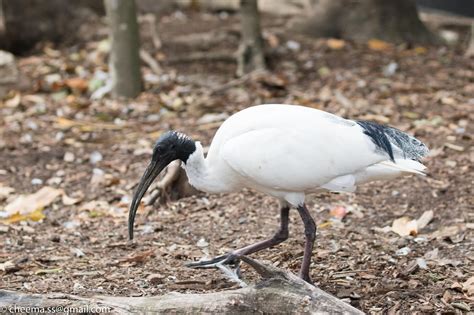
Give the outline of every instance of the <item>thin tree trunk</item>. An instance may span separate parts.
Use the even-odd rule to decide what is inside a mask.
[[[465,53],[466,58],[467,57],[471,57],[474,56],[474,22],[472,22],[471,27],[471,34],[470,38],[469,45]]]
[[[251,71],[265,68],[264,47],[261,31],[257,0],[240,0],[241,23],[242,37],[238,52],[238,64],[237,75],[240,76]]]
[[[134,0],[105,0],[105,5],[108,19],[109,19],[111,39],[111,47],[109,61],[109,65],[113,83],[113,95],[121,97],[135,97],[142,91],[142,83],[140,69],[139,44],[139,36],[135,4]]]
[[[5,23],[5,19],[3,9],[3,0],[0,0],[0,39],[3,36],[6,30]]]

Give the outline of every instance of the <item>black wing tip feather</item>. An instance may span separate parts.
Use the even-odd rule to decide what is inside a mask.
[[[372,142],[376,145],[377,149],[381,150],[387,154],[394,163],[394,155],[395,157],[394,148],[396,153],[402,155],[404,159],[411,159],[417,161],[421,161],[421,159],[427,155],[429,151],[426,145],[414,137],[393,127],[378,124],[374,122],[366,121],[356,121],[363,129],[364,134],[371,138]]]
[[[385,132],[388,127],[378,124],[374,122],[366,121],[356,121],[364,130],[364,134],[370,137],[372,141],[376,146],[378,148],[387,153],[391,161],[395,162],[394,155],[391,142]]]

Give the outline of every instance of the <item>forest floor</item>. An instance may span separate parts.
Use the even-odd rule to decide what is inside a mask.
[[[170,129],[180,130],[207,145],[224,117],[248,106],[263,103],[291,103],[321,109],[353,119],[365,119],[389,124],[415,135],[429,146],[431,153],[426,162],[429,172],[427,177],[410,176],[387,182],[376,182],[358,188],[357,194],[325,194],[308,196],[307,202],[318,225],[317,243],[310,272],[316,285],[366,312],[373,313],[399,312],[404,313],[463,312],[474,307],[474,270],[473,151],[474,89],[474,62],[464,57],[460,48],[395,46],[376,41],[365,44],[309,39],[286,32],[284,19],[265,19],[264,26],[271,71],[234,81],[235,65],[231,58],[238,45],[238,18],[232,15],[178,12],[162,18],[159,27],[163,47],[155,51],[147,34],[143,34],[143,45],[164,69],[160,76],[145,66],[146,91],[134,101],[121,101],[106,97],[90,100],[91,92],[103,84],[103,72],[106,68],[106,36],[104,25],[85,41],[73,47],[40,46],[33,54],[17,58],[23,78],[22,87],[0,104],[0,209],[4,209],[0,225],[0,288],[35,293],[59,292],[87,296],[99,294],[130,296],[158,295],[170,292],[209,292],[236,288],[217,270],[193,270],[183,266],[187,262],[220,254],[268,238],[278,226],[278,202],[252,190],[220,195],[201,194],[154,206],[142,206],[137,216],[135,242],[127,241],[127,213],[133,190],[149,160],[152,147],[160,133]],[[290,240],[251,256],[257,259],[297,273],[302,258],[304,237],[301,221],[296,212],[291,212]],[[414,235],[402,236],[390,230],[394,221],[403,217],[417,219],[433,210],[433,220]],[[13,215],[7,211],[19,195],[31,194],[43,187],[48,187],[39,199],[27,199],[33,214]],[[256,274],[244,265],[243,278],[250,283],[257,280]],[[409,228],[405,223],[397,231]]]

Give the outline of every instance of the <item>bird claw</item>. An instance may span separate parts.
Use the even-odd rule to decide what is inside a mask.
[[[219,268],[219,266],[225,265],[229,265],[240,266],[240,261],[239,257],[233,254],[226,254],[224,255],[218,256],[212,259],[208,260],[199,260],[201,261],[187,263],[186,266],[192,268]]]
[[[186,264],[187,267],[196,268],[217,268],[221,270],[227,278],[234,282],[238,283],[241,287],[245,287],[248,285],[243,281],[241,279],[241,272],[240,265],[241,261],[239,257],[234,254],[226,254],[214,258],[210,260],[205,260]],[[230,268],[229,265],[233,265],[234,269]]]

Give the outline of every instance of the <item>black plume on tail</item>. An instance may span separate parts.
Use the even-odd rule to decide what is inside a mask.
[[[370,137],[372,141],[378,148],[387,153],[392,161],[394,162],[394,156],[391,143],[385,132],[387,128],[386,126],[380,125],[376,123],[368,121],[356,121],[364,130],[364,134]]]
[[[419,161],[428,154],[429,150],[421,141],[412,136],[395,128],[378,124],[373,122],[365,121],[356,121],[364,130],[364,134],[369,136],[378,149],[388,154],[391,160],[394,161],[394,155],[401,156],[406,159],[411,159],[417,161]]]

